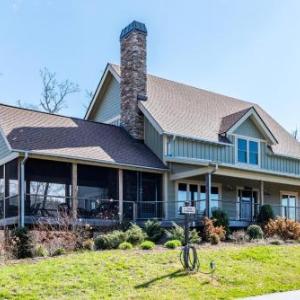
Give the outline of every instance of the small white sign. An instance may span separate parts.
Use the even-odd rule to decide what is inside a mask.
[[[181,213],[184,214],[196,214],[196,207],[194,206],[182,206],[181,209]]]

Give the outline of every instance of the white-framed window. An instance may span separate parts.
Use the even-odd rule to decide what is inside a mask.
[[[191,204],[196,206],[198,214],[204,214],[206,207],[206,186],[204,182],[190,181],[177,181],[176,184],[176,189],[177,211],[178,214],[180,210],[180,207],[184,206],[185,202],[187,201],[191,202]],[[222,194],[222,188],[221,184],[212,184],[211,191],[211,204],[210,208],[215,209],[221,207],[221,202],[220,202]]]
[[[260,164],[260,140],[246,137],[237,136],[236,139],[236,163],[241,164],[245,164],[251,166],[257,166],[257,168]]]
[[[280,193],[281,195],[281,216],[289,219],[296,220],[296,208],[298,196],[298,194],[294,192],[288,192],[285,191]]]

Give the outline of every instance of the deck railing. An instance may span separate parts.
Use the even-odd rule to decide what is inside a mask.
[[[133,221],[155,219],[175,221],[184,219],[180,212],[180,207],[184,206],[187,201],[148,201],[136,202],[123,200],[123,209],[119,208],[120,200],[110,199],[101,199],[97,197],[90,197],[88,198],[78,198],[76,215],[77,219],[92,220],[110,220],[117,221],[124,220]],[[27,194],[25,198],[25,217],[44,218],[54,219],[64,215],[70,215],[73,213],[72,202],[72,198],[62,196]],[[229,201],[225,199],[212,199],[210,202],[210,217],[215,209],[220,208],[225,211],[232,222],[238,221],[241,222],[251,222],[256,221],[261,205],[245,201]],[[17,217],[19,212],[19,196],[11,196],[13,197],[0,198],[0,219],[7,218]],[[271,204],[275,216],[281,216],[300,221],[300,207],[288,207]],[[196,214],[190,218],[197,222],[201,221],[208,213],[205,199],[190,201],[190,205],[196,206]],[[119,214],[123,211],[122,215]]]

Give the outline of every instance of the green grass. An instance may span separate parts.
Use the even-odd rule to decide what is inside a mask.
[[[95,252],[74,253],[65,256],[21,263],[0,267],[0,299],[7,299],[228,299],[287,290],[300,289],[300,245],[291,246],[266,246],[236,247],[232,246],[200,249],[199,254],[204,271],[211,259],[215,260],[218,269],[213,276],[198,273],[190,274],[183,272],[178,258],[179,250],[153,251],[131,250],[124,251],[118,250]]]

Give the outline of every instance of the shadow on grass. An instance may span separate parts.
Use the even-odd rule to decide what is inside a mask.
[[[158,281],[168,278],[173,279],[173,278],[182,277],[188,275],[189,273],[181,269],[178,270],[169,274],[164,275],[159,277],[157,277],[151,280],[141,284],[135,286],[136,289],[145,288],[149,287],[152,284]]]

